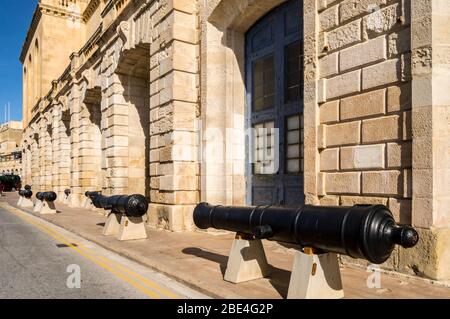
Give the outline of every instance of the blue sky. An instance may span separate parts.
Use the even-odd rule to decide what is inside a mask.
[[[22,68],[19,59],[20,52],[35,8],[37,4],[37,0],[0,0],[0,43],[2,44],[0,47],[0,123],[4,123],[4,105],[9,102],[11,103],[11,120],[22,120]]]

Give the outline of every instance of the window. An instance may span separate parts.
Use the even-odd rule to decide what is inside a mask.
[[[277,142],[278,144],[277,132],[278,130],[274,128],[274,121],[266,122],[255,125],[254,148],[254,174],[272,174],[276,173],[278,169],[276,160],[278,152],[277,151]]]
[[[287,144],[286,153],[286,173],[291,174],[297,174],[303,171],[303,149],[302,145],[303,129],[303,116],[296,115],[291,117],[287,118],[286,129],[286,140]]]
[[[301,50],[302,50],[300,41],[286,47],[285,52],[286,70],[285,75],[286,75],[285,98],[286,103],[299,101],[301,97],[301,78],[302,78],[300,61],[301,63]]]
[[[268,109],[274,107],[275,91],[275,80],[274,59],[273,55],[260,59],[254,62],[253,73],[253,111],[260,111]]]

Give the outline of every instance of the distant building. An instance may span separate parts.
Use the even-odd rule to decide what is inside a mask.
[[[0,126],[0,175],[9,174],[21,175],[22,171],[22,153],[19,146],[22,138],[22,121],[10,121]]]

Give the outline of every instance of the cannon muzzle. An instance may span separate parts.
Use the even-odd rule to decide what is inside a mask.
[[[65,189],[64,192],[65,195],[68,196],[71,194],[71,190],[69,189]]]
[[[36,195],[36,197],[37,199],[42,201],[43,200],[50,202],[56,201],[57,195],[55,192],[51,191],[49,192],[38,192]]]
[[[149,203],[147,199],[142,195],[137,194],[128,196],[126,195],[116,195],[108,197],[101,194],[98,194],[92,198],[92,202],[94,206],[98,208],[102,208],[106,210],[111,210],[116,213],[120,213],[130,217],[141,217],[147,213]]]
[[[375,264],[381,264],[389,258],[395,246],[399,245],[405,248],[410,248],[416,245],[419,239],[418,233],[411,227],[396,224],[392,214],[387,207],[380,205],[358,205],[351,207],[341,207],[305,206],[294,208],[270,206],[248,207],[237,207],[215,206],[205,203],[200,203],[194,210],[194,222],[200,229],[214,228],[247,234],[259,239],[265,239],[300,245],[303,248],[308,246],[322,253],[330,252],[368,260]]]
[[[20,190],[18,193],[19,195],[28,199],[31,198],[33,193],[32,192],[30,189],[23,189],[25,190]]]
[[[29,185],[25,185],[24,188],[26,190],[31,190],[32,187]]]
[[[86,191],[85,194],[85,196],[91,199],[92,199],[96,196],[102,193],[100,192],[102,191]]]

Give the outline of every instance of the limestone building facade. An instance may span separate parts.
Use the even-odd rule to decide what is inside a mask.
[[[22,133],[23,129],[22,122],[18,121],[10,121],[0,125],[0,174],[4,175],[7,174],[21,175],[22,171],[22,152],[20,146],[22,138]]]
[[[145,194],[150,200],[147,222],[149,226],[174,231],[193,231],[192,210],[199,201],[231,205],[291,204],[339,205],[384,204],[390,208],[399,222],[411,224],[419,229],[422,241],[414,250],[397,251],[384,267],[437,279],[450,279],[450,183],[450,92],[447,78],[450,74],[450,3],[445,0],[72,0],[40,0],[22,50],[24,94],[24,133],[22,143],[23,177],[36,191],[53,189],[61,195],[65,188],[71,188],[71,206],[79,206],[86,190],[100,190],[105,194]]]

